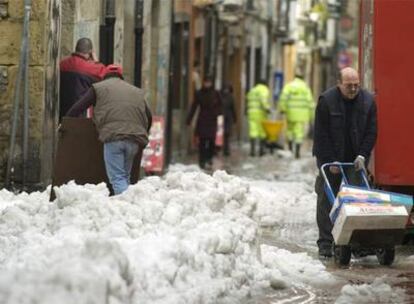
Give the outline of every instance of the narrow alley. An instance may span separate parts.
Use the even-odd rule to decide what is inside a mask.
[[[414,144],[412,140],[414,102],[413,75],[411,68],[414,27],[414,0],[0,0],[0,239],[0,304],[397,304],[414,304]]]

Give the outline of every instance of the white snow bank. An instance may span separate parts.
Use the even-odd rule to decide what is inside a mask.
[[[242,165],[242,169],[245,170],[250,170],[255,168],[256,167],[255,164],[251,163],[245,163]]]
[[[255,213],[256,219],[264,226],[272,226],[277,224],[279,225],[294,221],[300,222],[302,224],[312,224],[316,230],[315,222],[316,206],[316,195],[311,187],[302,182],[282,182],[260,181],[251,181],[251,188],[254,195],[258,197],[257,209]],[[274,204],[276,200],[278,203]]]
[[[275,247],[266,245],[262,245],[262,260],[264,264],[269,267],[276,267],[287,280],[293,282],[300,282],[314,286],[325,286],[336,283],[336,280],[330,273],[326,272],[325,267],[319,260],[314,260],[306,253],[292,253],[284,249],[279,249]]]
[[[293,254],[285,250],[263,247],[263,264],[257,253],[258,222],[264,215],[259,204],[265,200],[269,210],[274,209],[290,208],[286,203],[287,194],[275,195],[251,190],[252,183],[218,170],[213,176],[206,175],[193,167],[176,167],[163,178],[149,177],[132,186],[122,195],[109,198],[107,189],[104,184],[80,186],[70,183],[56,189],[56,200],[50,204],[47,192],[15,195],[5,191],[0,192],[0,303],[237,303],[270,287],[281,288],[290,283],[313,283],[315,279],[326,281],[331,279],[322,265],[305,254]],[[308,192],[295,189],[298,200]],[[273,215],[283,217],[281,212]]]
[[[390,286],[389,284],[385,283],[385,277],[381,277],[374,280],[372,284],[353,285],[346,285],[341,289],[341,294],[335,303],[340,304],[356,303],[360,304],[369,303],[405,303],[405,293],[403,289]]]

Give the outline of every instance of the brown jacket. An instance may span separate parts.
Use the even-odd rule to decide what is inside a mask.
[[[128,139],[136,140],[144,148],[148,142],[148,134],[152,118],[147,104],[145,100],[143,90],[136,87],[119,78],[110,78],[93,85],[96,95],[96,105],[94,109],[94,119],[99,135],[99,139],[103,142],[108,142],[117,140]]]

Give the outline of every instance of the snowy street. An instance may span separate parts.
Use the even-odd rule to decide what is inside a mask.
[[[412,37],[414,33],[414,0],[0,0],[0,175],[0,304],[381,304],[414,304],[414,144],[412,140],[414,104],[414,75],[408,67],[412,61]]]
[[[315,174],[314,160],[307,154],[302,160],[293,160],[288,151],[270,156],[245,159],[242,164],[231,163],[231,176],[223,171],[216,171],[211,175],[201,172],[196,166],[174,165],[164,177],[147,177],[121,195],[109,198],[105,185],[78,186],[70,183],[56,190],[57,198],[54,202],[48,203],[49,192],[15,195],[5,190],[0,190],[0,303],[234,303],[413,303],[414,251],[399,247],[394,265],[389,268],[378,265],[375,257],[352,260],[350,269],[338,269],[331,260],[322,262],[318,259],[316,246],[317,230],[315,219],[316,195],[313,190]],[[218,160],[215,165],[220,167],[223,160]]]

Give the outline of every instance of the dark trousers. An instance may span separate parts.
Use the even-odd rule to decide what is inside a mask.
[[[213,155],[214,155],[215,143],[215,138],[199,138],[199,164],[200,168],[205,168],[206,163],[212,163]]]
[[[324,180],[321,174],[319,174],[316,179],[315,186],[315,191],[317,194],[317,211],[316,215],[319,232],[319,237],[317,241],[318,246],[320,247],[325,245],[330,246],[333,241],[333,237],[331,233],[333,226],[329,216],[332,206],[325,192],[324,185]],[[342,174],[331,174],[327,168],[327,176],[335,196],[335,198],[339,190],[340,185],[342,178]],[[356,172],[353,168],[346,168],[345,171],[348,181],[352,185],[361,185],[361,180],[360,173]]]
[[[263,156],[265,152],[266,141],[263,139],[250,138],[250,156],[256,156],[256,145],[258,141],[259,149],[259,156]]]
[[[223,144],[223,153],[225,156],[229,156],[230,154],[230,139],[231,135],[230,132],[226,132],[224,133]]]

